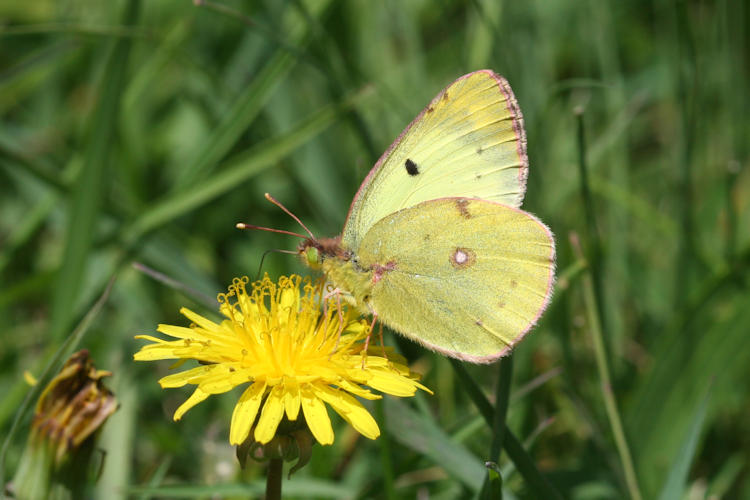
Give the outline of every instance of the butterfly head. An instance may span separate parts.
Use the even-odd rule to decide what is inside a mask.
[[[340,237],[334,238],[325,238],[317,239],[307,238],[302,241],[298,247],[297,252],[300,256],[304,264],[315,270],[320,269],[325,260],[331,258],[336,258],[344,260],[349,260],[351,254],[342,248],[340,242]]]

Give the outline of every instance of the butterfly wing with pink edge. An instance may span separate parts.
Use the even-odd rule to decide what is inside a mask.
[[[522,115],[510,86],[505,79],[489,70],[481,70],[462,76],[438,94],[402,133],[377,162],[360,187],[352,203],[342,234],[342,245],[356,252],[364,236],[375,223],[392,213],[428,200],[446,197],[461,197],[485,199],[516,208],[521,205],[525,191],[528,163]]]

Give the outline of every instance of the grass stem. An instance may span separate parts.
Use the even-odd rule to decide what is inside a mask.
[[[608,418],[622,466],[628,491],[631,499],[636,500],[642,499],[630,451],[627,442],[612,388],[609,366],[605,350],[602,331],[591,272],[586,272],[582,278],[584,300],[587,319],[594,347],[594,353],[603,397]],[[571,236],[571,243],[574,254],[579,260],[584,258],[578,237],[574,232]]]
[[[382,423],[382,433],[378,441],[380,452],[380,456],[382,471],[383,485],[385,496],[388,500],[394,500],[396,497],[394,485],[394,472],[391,447],[391,438],[385,421],[387,417],[383,405],[383,400],[375,402],[375,409],[377,420]]]
[[[537,468],[533,460],[518,439],[506,426],[503,435],[503,448],[517,469],[536,498],[542,498],[550,500],[561,499],[561,495],[557,492]],[[486,397],[461,362],[454,359],[450,359],[451,364],[464,389],[488,425],[493,426],[495,411]]]
[[[506,426],[505,422],[507,411],[509,404],[510,388],[512,377],[513,362],[512,353],[500,361],[499,373],[496,392],[496,402],[493,423],[493,439],[490,451],[490,460],[497,463],[499,461],[500,453],[502,447],[504,434]]]
[[[496,404],[493,419],[493,437],[490,448],[488,463],[498,464],[503,443],[504,435],[506,427],[505,422],[510,397],[510,388],[512,377],[512,354],[500,360],[499,372],[496,391]],[[493,498],[492,470],[488,470],[488,474],[485,479],[480,498]],[[502,493],[500,488],[499,493],[501,499]]]
[[[588,266],[591,271],[593,286],[593,292],[596,298],[597,312],[602,324],[606,324],[605,307],[602,279],[602,252],[601,239],[597,225],[593,200],[591,192],[588,174],[586,138],[583,112],[583,108],[576,108],[575,112],[577,119],[577,132],[579,159],[579,181],[586,222],[586,233]]]

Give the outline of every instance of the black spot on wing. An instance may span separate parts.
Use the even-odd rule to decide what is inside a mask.
[[[407,173],[411,176],[415,176],[419,174],[420,173],[418,165],[413,161],[411,159],[407,159],[405,162],[405,166]]]

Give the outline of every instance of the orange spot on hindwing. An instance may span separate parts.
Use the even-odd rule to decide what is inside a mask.
[[[476,261],[476,255],[474,251],[468,248],[458,247],[450,253],[449,260],[453,267],[457,269],[464,269],[469,267],[473,265]]]

